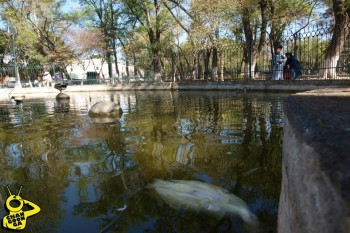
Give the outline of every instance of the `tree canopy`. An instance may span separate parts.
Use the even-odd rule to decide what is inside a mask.
[[[2,26],[0,49],[3,55],[11,50],[10,46],[14,41],[19,58],[27,62],[34,61],[41,63],[58,63],[64,66],[72,61],[97,56],[102,57],[109,63],[110,77],[113,63],[118,73],[118,59],[122,59],[128,64],[143,56],[143,65],[139,64],[143,70],[147,66],[151,67],[155,75],[164,73],[167,65],[166,58],[172,53],[178,51],[197,51],[210,48],[206,56],[212,63],[213,69],[219,69],[219,65],[223,62],[219,48],[223,46],[238,45],[242,46],[241,56],[242,64],[242,70],[247,69],[248,62],[252,62],[252,71],[256,70],[256,64],[262,52],[262,46],[268,42],[271,48],[269,53],[273,53],[273,48],[282,43],[284,34],[289,33],[296,36],[303,28],[314,25],[337,25],[337,21],[342,25],[349,23],[349,0],[241,0],[237,1],[227,0],[120,0],[79,0],[80,7],[70,1],[58,0],[29,0],[25,1],[13,0],[1,0]],[[186,60],[193,67],[199,66],[198,59]],[[293,46],[293,52],[297,53],[300,46]],[[333,43],[341,44],[335,38]],[[339,39],[344,40],[345,36]],[[332,57],[331,53],[328,58]]]

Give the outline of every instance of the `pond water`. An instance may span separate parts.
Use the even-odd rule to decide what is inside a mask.
[[[227,92],[145,92],[109,92],[69,94],[71,98],[69,102],[58,103],[53,96],[35,99],[28,99],[18,105],[12,102],[0,102],[0,186],[8,185],[14,195],[23,184],[20,196],[40,206],[41,212],[28,219],[24,232],[85,232],[132,232],[276,232],[278,204],[281,184],[282,137],[283,133],[282,112],[284,95],[274,94],[244,94]],[[237,216],[227,216],[220,220],[210,214],[186,209],[174,209],[153,192],[146,187],[156,179],[169,180],[191,180],[200,181],[222,187],[246,202],[250,210],[257,218],[259,223],[253,227],[243,221]],[[110,101],[119,102],[124,112],[121,118],[109,123],[97,123],[88,116],[88,111],[92,105],[99,101]],[[3,208],[3,203],[8,196],[5,188],[0,189],[0,218],[8,214]]]

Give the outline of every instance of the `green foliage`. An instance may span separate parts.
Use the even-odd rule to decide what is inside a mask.
[[[246,38],[252,38],[251,45],[254,56],[259,57],[261,52],[261,46],[268,46],[261,42],[269,41],[272,48],[281,43],[285,32],[297,33],[303,28],[316,21],[321,23],[321,15],[327,11],[327,15],[331,15],[332,2],[327,0],[217,0],[213,1],[199,0],[116,0],[80,0],[80,7],[73,9],[71,1],[57,0],[29,0],[24,2],[19,0],[2,0],[1,16],[4,21],[8,23],[15,37],[16,50],[19,58],[23,63],[34,60],[44,64],[52,63],[61,64],[67,64],[76,59],[85,59],[93,55],[97,55],[110,63],[114,60],[122,59],[132,63],[135,56],[139,62],[134,67],[145,70],[164,71],[168,65],[166,60],[172,52],[184,50],[189,57],[183,59],[193,69],[197,62],[191,57],[195,51],[211,47],[243,47],[237,51],[244,54],[235,54],[234,60],[247,59],[247,53],[250,41]],[[2,54],[10,52],[11,38],[9,34],[4,31],[0,35],[0,50]],[[349,1],[343,1],[342,6],[346,8]],[[219,62],[225,62],[218,56]],[[76,35],[82,34],[80,38]]]
[[[10,44],[11,44],[10,39],[8,36],[6,31],[5,30],[1,30],[0,33],[0,57],[3,57],[6,52],[6,50],[7,52]]]
[[[3,15],[15,35],[16,48],[22,60],[26,60],[31,59],[38,60],[44,63],[51,62],[60,63],[64,63],[72,59],[73,53],[64,40],[68,28],[79,22],[79,14],[63,13],[62,8],[65,1],[55,0],[40,1],[32,0],[31,1],[27,1],[23,4],[19,1],[4,1],[4,9]]]

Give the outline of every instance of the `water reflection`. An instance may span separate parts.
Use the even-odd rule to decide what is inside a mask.
[[[155,179],[198,180],[221,187],[238,196],[246,202],[249,208],[259,219],[261,232],[276,232],[277,210],[281,177],[282,102],[284,97],[280,95],[238,95],[227,92],[220,93],[214,92],[120,92],[116,93],[88,93],[70,94],[71,98],[68,103],[58,104],[54,98],[26,99],[20,106],[9,103],[0,103],[0,185],[9,184],[12,190],[24,184],[23,195],[41,207],[42,211],[32,219],[24,232],[98,232],[108,226],[109,232],[250,232],[249,228],[238,218],[231,223],[220,222],[206,213],[172,209],[165,203],[151,195],[145,187]],[[88,115],[88,111],[95,102],[110,101],[119,102],[124,113],[120,119],[113,122],[101,124],[93,121]],[[126,204],[127,208],[119,218],[120,210]],[[1,197],[6,197],[5,190],[0,190]]]
[[[61,98],[63,99],[56,99],[56,105],[55,107],[56,111],[61,112],[65,112],[69,111],[70,107],[70,99],[66,98]]]

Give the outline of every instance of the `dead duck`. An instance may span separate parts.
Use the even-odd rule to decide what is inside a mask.
[[[157,179],[153,183],[149,185],[149,188],[154,189],[159,196],[172,207],[176,209],[186,208],[196,211],[204,211],[216,216],[220,219],[227,214],[234,214],[239,216],[247,223],[256,223],[256,217],[252,214],[244,201],[220,187],[213,185],[197,181],[176,180],[166,181]]]

